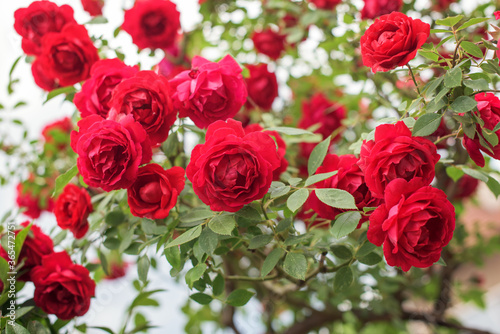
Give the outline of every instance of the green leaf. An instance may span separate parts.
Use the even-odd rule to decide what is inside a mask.
[[[462,81],[462,72],[461,68],[457,66],[453,68],[448,71],[447,72],[444,77],[444,83],[445,87],[450,88],[452,88],[460,86]]]
[[[30,334],[51,334],[50,330],[38,321],[34,320],[30,321],[29,320],[27,328]]]
[[[491,59],[484,63],[480,65],[481,69],[487,73],[493,74],[500,75],[500,68],[498,64],[498,61],[496,62],[491,61]]]
[[[55,184],[54,193],[53,191],[52,197],[55,197],[59,195],[59,194],[70,181],[78,174],[78,170],[77,165],[74,165],[73,167],[63,174],[57,177]]]
[[[69,94],[74,93],[77,91],[75,87],[71,86],[66,86],[68,87],[64,87],[56,89],[53,90],[48,93],[47,98],[43,104],[47,103],[50,100],[59,95],[64,94]]]
[[[434,52],[429,51],[419,50],[418,53],[422,56],[435,62],[438,61],[439,57],[439,55]]]
[[[223,276],[219,274],[215,277],[215,278],[213,282],[213,294],[216,296],[220,296],[224,291],[225,285],[225,281]]]
[[[467,21],[457,28],[456,31],[459,31],[469,27],[480,23],[485,22],[489,20],[489,18],[479,17],[481,18],[473,18]],[[481,56],[482,58],[482,55]]]
[[[456,112],[460,113],[464,113],[472,110],[477,106],[477,102],[472,98],[468,96],[459,96],[450,106],[451,109]]]
[[[169,263],[174,269],[179,270],[182,268],[181,265],[181,260],[180,251],[178,247],[170,247],[165,249],[164,248],[164,253]]]
[[[298,253],[288,253],[285,258],[284,262],[283,267],[286,273],[293,277],[301,280],[305,280],[305,276],[307,272],[307,261],[306,257],[302,254]]]
[[[166,248],[167,248],[180,245],[188,242],[199,237],[202,231],[202,226],[200,225],[198,226],[190,229],[175,239],[168,243],[165,247]]]
[[[465,86],[474,90],[487,90],[489,89],[489,85],[487,81],[485,79],[481,78],[480,79],[472,80],[464,80],[463,82]]]
[[[144,255],[139,259],[137,263],[138,271],[138,277],[141,282],[146,283],[147,279],[148,273],[151,263],[147,255]]]
[[[437,20],[434,22],[438,25],[446,26],[448,27],[452,27],[462,20],[465,17],[462,15],[456,15],[458,16],[449,17],[442,19]]]
[[[98,252],[98,256],[101,264],[101,266],[103,270],[106,275],[109,275],[109,265],[106,256],[103,252],[99,250]]]
[[[476,170],[464,167],[463,166],[462,170],[464,173],[472,177],[482,181],[486,183],[488,182],[488,176],[481,172]]]
[[[359,262],[370,266],[375,265],[381,262],[382,260],[382,256],[374,252],[372,252],[362,257],[357,258],[357,259]]]
[[[274,237],[273,235],[257,235],[251,239],[248,248],[251,249],[255,249],[263,247],[272,241]]]
[[[322,189],[316,189],[315,192],[316,195],[320,201],[332,207],[342,209],[357,209],[354,198],[351,194],[346,191],[340,189],[328,188]]]
[[[479,47],[475,44],[471,42],[465,41],[463,41],[460,45],[464,51],[473,56],[478,57],[476,58],[481,58],[483,57],[483,53]]]
[[[488,182],[486,183],[488,187],[492,192],[495,196],[497,199],[500,195],[500,184],[494,177],[490,176],[488,176]]]
[[[292,194],[287,200],[287,206],[292,212],[296,212],[307,200],[309,196],[309,190],[304,188],[302,188]]]
[[[447,265],[443,258],[441,256],[440,259],[434,264],[437,264],[443,266],[447,266]]]
[[[284,250],[280,248],[277,248],[272,251],[269,254],[265,259],[262,266],[261,271],[261,277],[265,277],[266,276],[272,271],[279,261],[283,255],[284,254]]]
[[[286,195],[289,191],[290,193],[291,188],[290,186],[286,186],[286,185],[282,183],[284,185],[280,187],[274,188],[274,190],[271,190],[271,197],[272,199],[280,197]]]
[[[339,172],[337,171],[332,171],[332,172],[317,174],[311,176],[307,178],[305,182],[305,186],[307,187],[316,183],[327,179],[337,174]]]
[[[452,166],[450,166],[446,168],[446,172],[449,177],[455,182],[457,182],[464,174],[463,170],[459,168]]]
[[[239,216],[247,219],[254,222],[260,222],[263,220],[261,215],[259,211],[252,207],[247,205],[235,213],[236,216]]]
[[[302,135],[314,135],[312,132],[305,130],[297,128],[287,127],[272,127],[264,130],[265,131],[276,131],[284,134],[293,136]]]
[[[211,219],[209,223],[208,222],[208,227],[213,231],[218,234],[225,235],[231,235],[232,230],[235,228],[236,224],[234,217],[235,216],[229,215],[218,215]]]
[[[244,289],[238,289],[231,292],[226,301],[226,303],[232,306],[237,307],[243,306],[247,304],[254,294],[254,293],[251,292]]]
[[[351,259],[353,256],[353,252],[351,247],[346,245],[333,245],[329,248],[331,248],[333,254],[337,257],[341,259]]]
[[[418,118],[413,128],[413,136],[419,136],[423,137],[428,136],[434,133],[438,128],[441,122],[442,116],[443,115],[432,113],[426,114]]]
[[[356,252],[356,257],[362,257],[368,254],[377,248],[377,246],[369,242],[370,241],[365,241],[362,245]]]
[[[202,232],[199,239],[200,246],[203,251],[207,254],[212,255],[215,250],[217,247],[219,239],[218,238],[218,234],[214,233],[211,229],[207,228],[204,228]]]
[[[202,305],[206,305],[210,303],[213,299],[212,297],[206,294],[202,293],[196,293],[191,295],[190,294],[190,298],[196,302]]]
[[[302,180],[302,178],[290,178],[286,181],[291,185],[289,186],[295,186],[299,184]]]
[[[199,264],[189,270],[186,274],[185,279],[190,289],[193,287],[194,283],[200,279],[203,275],[207,269],[207,265],[204,263],[199,263]]]
[[[337,215],[335,221],[331,230],[332,235],[337,239],[339,239],[349,234],[355,230],[361,218],[361,214],[356,211],[350,211]]]
[[[202,209],[196,209],[190,210],[179,217],[179,221],[182,223],[190,223],[202,221],[206,219],[210,218],[214,216],[214,212],[209,209],[205,208],[200,208]]]
[[[341,268],[336,272],[334,280],[334,290],[338,292],[344,290],[350,286],[352,285],[354,279],[352,270],[350,266],[346,266]]]
[[[91,19],[91,20],[84,24],[104,24],[108,23],[108,21],[105,17],[101,16],[98,16]]]
[[[20,231],[18,233],[15,238],[15,261],[17,265],[17,262],[26,238],[28,235],[31,228],[32,224],[29,224],[29,225],[25,227]]]
[[[311,154],[308,161],[308,171],[309,175],[313,175],[316,171],[322,164],[328,152],[331,140],[331,139],[330,135],[329,137],[320,143],[316,145]]]
[[[118,210],[116,211],[112,211],[107,214],[105,218],[105,221],[108,225],[116,227],[124,222],[126,217],[125,216],[123,212]]]
[[[12,323],[14,324],[7,323],[5,334],[30,334],[30,332],[25,328],[17,323]]]

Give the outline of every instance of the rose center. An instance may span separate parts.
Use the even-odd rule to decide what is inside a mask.
[[[82,61],[77,53],[70,49],[69,45],[61,45],[57,47],[54,57],[54,60],[58,68],[61,68],[64,72],[68,72],[77,70],[83,67]]]
[[[142,18],[141,26],[142,26],[144,30],[146,30],[149,35],[159,35],[163,33],[165,29],[166,25],[166,18],[163,16],[157,14],[159,13],[151,12],[147,14]]]
[[[153,204],[156,203],[160,202],[162,195],[162,190],[160,185],[159,182],[154,182],[154,181],[145,185],[140,189],[139,194],[141,200],[147,203]]]
[[[379,45],[382,45],[388,41],[391,41],[394,36],[395,36],[395,32],[389,31],[385,31],[379,36],[378,41]]]

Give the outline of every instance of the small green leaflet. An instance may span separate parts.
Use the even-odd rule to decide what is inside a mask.
[[[307,260],[303,254],[297,253],[288,253],[285,258],[284,262],[283,267],[286,273],[293,277],[301,280],[305,280],[305,276],[307,272]]]
[[[307,200],[309,196],[309,190],[304,188],[301,188],[290,196],[287,200],[287,206],[292,212],[296,212]]]
[[[232,230],[235,228],[236,224],[234,217],[235,216],[229,215],[219,215],[215,217],[208,223],[208,227],[214,232],[218,234],[225,235],[231,235]]]
[[[78,170],[77,165],[74,165],[73,167],[63,174],[57,177],[55,184],[55,188],[52,197],[56,197],[73,178],[78,174]]]
[[[335,208],[346,209],[357,209],[354,198],[351,194],[346,191],[340,189],[330,188],[326,188],[324,189],[316,189],[315,193],[319,200],[324,203]]]
[[[202,231],[202,226],[200,225],[186,231],[186,232],[181,235],[167,244],[164,248],[167,248],[180,245],[188,242],[194,239],[199,237]]]
[[[311,154],[308,161],[308,171],[309,175],[313,175],[316,171],[322,164],[327,154],[329,146],[330,146],[331,138],[329,135],[329,137],[317,145],[316,145]]]
[[[361,218],[361,214],[356,211],[350,211],[337,215],[331,231],[332,235],[337,239],[339,239],[349,234],[355,230]]]

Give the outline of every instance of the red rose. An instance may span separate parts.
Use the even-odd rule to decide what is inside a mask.
[[[68,184],[58,198],[55,205],[54,212],[59,227],[63,229],[69,229],[73,234],[75,238],[80,239],[86,234],[89,228],[88,219],[87,221],[88,216],[93,210],[90,196],[86,190],[73,184]]]
[[[51,145],[53,150],[58,149],[56,150],[63,151],[66,149],[69,144],[69,138],[70,134],[73,129],[73,123],[69,117],[64,117],[63,119],[56,121],[45,126],[42,131],[42,135],[45,141],[45,144]]]
[[[114,88],[122,81],[133,76],[139,71],[138,66],[127,66],[120,59],[105,59],[97,61],[91,68],[90,77],[82,86],[81,91],[76,94],[73,101],[80,112],[82,117],[86,117],[95,113],[107,119],[110,107],[109,105]]]
[[[179,167],[175,167],[165,170],[159,164],[149,164],[140,168],[135,182],[127,189],[128,203],[132,214],[137,217],[143,217],[153,219],[163,219],[167,217],[171,209],[176,205],[178,196],[184,188],[185,182],[184,176],[185,172],[183,168]]]
[[[483,137],[481,126],[477,124],[477,130],[474,138],[470,138],[466,135],[464,135],[463,144],[472,159],[478,166],[483,167],[485,166],[485,161],[481,151],[489,155],[495,159],[500,159],[500,144],[493,146]],[[477,106],[478,112],[474,112],[476,116],[480,118],[484,123],[483,129],[493,130],[500,121],[500,101],[493,93],[486,93],[484,94],[476,94],[475,99],[478,104]],[[481,143],[481,139],[483,143],[488,144],[488,147],[484,147]],[[500,139],[500,130],[495,133]]]
[[[169,131],[176,119],[177,114],[172,105],[168,80],[152,71],[140,71],[134,76],[124,80],[115,87],[110,103],[111,109],[109,114],[110,118],[114,118],[118,115],[132,115],[137,122],[141,124],[148,134],[151,142],[154,146],[159,145],[167,139]]]
[[[16,202],[19,208],[23,208],[27,209],[22,213],[31,218],[35,219],[39,217],[44,210],[51,212],[53,208],[53,201],[50,197],[50,194],[47,193],[48,188],[43,188],[41,189],[33,187],[30,183],[19,183],[16,188],[17,194]]]
[[[281,55],[285,48],[286,35],[281,34],[269,28],[259,32],[254,32],[251,38],[257,51],[258,52],[267,56],[276,61]]]
[[[336,6],[342,2],[342,0],[309,0],[309,2],[314,4],[317,8],[321,9],[325,9],[330,10],[335,8]]]
[[[355,199],[356,206],[361,210],[365,207],[376,207],[380,204],[381,200],[374,197],[366,185],[365,178],[363,173],[357,164],[358,160],[354,155],[344,155],[339,157],[333,154],[330,154],[325,157],[323,164],[317,170],[316,174],[338,171],[338,173],[330,178],[315,184],[314,188],[334,188],[344,190],[350,193]],[[334,220],[337,215],[350,210],[334,208],[321,202],[313,191],[308,201],[312,209],[317,213],[319,217],[326,219]],[[368,219],[364,217],[360,222],[359,226]]]
[[[384,255],[389,265],[401,267],[403,271],[408,271],[412,266],[422,268],[428,267],[439,260],[442,248],[448,244],[452,237],[455,226],[455,210],[452,204],[448,201],[445,193],[441,190],[425,185],[422,179],[418,178],[408,181],[401,179],[397,179],[388,184],[385,194],[385,202],[370,215],[370,223],[367,236],[369,241],[378,246],[383,245]]]
[[[456,186],[453,185],[453,180],[450,178],[447,179],[446,186],[449,187],[453,187],[454,191],[453,197],[449,200],[454,201],[462,200],[468,198],[474,194],[479,184],[479,180],[470,176],[465,174],[458,180]]]
[[[321,134],[324,139],[331,135],[336,130],[340,128],[342,120],[346,118],[347,111],[343,105],[327,100],[323,93],[317,93],[308,101],[303,101],[302,106],[302,116],[298,124],[298,128],[307,129],[314,125],[320,125],[318,129],[313,132]],[[340,139],[341,132],[339,133],[331,140],[334,142]]]
[[[24,242],[18,259],[18,263],[25,262],[21,270],[22,273],[18,280],[25,281],[31,281],[33,277],[32,274],[32,269],[42,263],[42,258],[46,255],[52,254],[54,252],[52,239],[41,231],[39,227],[32,224],[30,230]],[[29,224],[28,220],[20,225],[26,228]],[[16,236],[21,230],[15,230]]]
[[[364,179],[368,187],[376,197],[383,197],[387,186],[394,179],[401,178],[409,181],[414,178],[422,178],[424,183],[429,186],[435,175],[435,165],[440,159],[436,146],[428,139],[421,137],[413,137],[411,132],[402,120],[394,124],[384,124],[377,127],[375,131],[375,140],[364,141],[361,149],[359,165],[365,174],[370,176]]]
[[[102,16],[102,9],[104,5],[104,0],[81,0],[82,5],[84,10],[92,16]]]
[[[494,16],[496,20],[500,20],[500,11],[495,11],[494,14]]]
[[[211,62],[201,57],[197,56],[193,58],[191,71],[184,71],[171,80],[170,82],[173,93],[172,97],[174,104],[179,110],[179,117],[188,117],[200,128],[206,128],[212,123],[219,120],[224,120],[234,117],[244,104],[246,102],[247,92],[243,78],[241,74],[242,70],[236,61],[229,54],[217,63]]]
[[[210,125],[207,130],[205,143],[197,145],[192,152],[191,159],[186,170],[188,179],[192,182],[194,191],[202,201],[214,211],[222,211],[235,212],[241,209],[244,205],[261,198],[268,192],[273,178],[273,173],[280,165],[280,157],[275,149],[276,145],[272,138],[264,132],[252,132],[246,135],[240,122],[230,119],[226,122],[218,121]]]
[[[399,12],[392,12],[391,14],[383,15],[372,24],[361,38],[361,52],[364,65],[370,67],[374,73],[378,71],[386,72],[400,66],[404,66],[416,56],[418,50],[426,41],[430,34],[430,25],[418,19],[413,19]]]
[[[42,37],[50,32],[60,32],[66,24],[77,23],[73,17],[73,9],[67,5],[58,6],[52,2],[48,1],[34,1],[26,8],[21,8],[15,11],[14,16],[15,20],[14,27],[17,33],[22,36],[22,48],[25,53],[31,55],[37,55],[41,54]]]
[[[455,0],[435,0],[436,3],[435,8],[435,9],[439,11],[442,10],[447,10],[451,3],[453,3],[457,1]]]
[[[104,279],[109,280],[114,280],[125,276],[126,274],[127,269],[129,265],[127,262],[119,261],[114,262],[110,263],[109,267],[109,275],[104,276]]]
[[[248,99],[253,102],[247,101],[246,106],[251,109],[256,106],[261,109],[266,110],[271,109],[273,103],[278,94],[278,85],[276,75],[268,71],[268,65],[263,63],[258,65],[246,65],[249,71],[250,77],[245,79],[248,92]]]
[[[122,117],[118,120],[105,120],[96,114],[78,121],[79,132],[73,131],[71,135],[71,146],[78,155],[77,162],[78,169],[83,178],[85,183],[92,187],[100,187],[106,191],[130,187],[136,179],[139,165],[149,162],[152,157],[151,145],[147,134],[140,124],[134,121],[132,115]]]
[[[175,4],[168,0],[141,0],[135,2],[134,6],[125,12],[124,22],[122,25],[122,29],[131,35],[133,42],[140,49],[150,48],[151,49],[164,49],[173,45],[176,39],[178,31],[180,28],[180,14],[177,9]]]
[[[69,255],[64,251],[51,254],[44,257],[41,264],[32,270],[32,276],[35,287],[34,298],[35,304],[44,310],[47,314],[54,314],[59,318],[63,320],[68,320],[78,316],[84,315],[88,310],[90,306],[90,300],[95,294],[95,282],[89,277],[89,272],[85,267],[73,263]]]
[[[364,0],[365,4],[361,12],[362,19],[373,19],[385,14],[389,14],[395,11],[400,11],[402,4],[402,0]]]
[[[42,63],[35,61],[32,64],[32,65],[31,69],[35,84],[39,87],[43,89],[43,90],[50,91],[56,88],[60,87],[60,86],[56,81],[55,77],[50,77],[45,68],[44,68]]]
[[[61,32],[52,32],[45,34],[42,40],[42,54],[35,60],[34,67],[38,65],[46,77],[50,78],[54,78],[57,83],[62,86],[69,86],[84,80],[90,76],[90,70],[92,66],[99,58],[97,51],[90,38],[84,26],[73,24],[65,25]]]
[[[181,64],[176,64],[170,60],[166,58],[165,58],[160,61],[160,62],[155,68],[155,72],[156,72],[160,75],[170,80],[179,74],[185,71],[191,70],[187,67]],[[186,58],[185,61],[186,62],[190,63],[190,59]]]
[[[265,133],[273,137],[276,143],[277,148],[277,152],[280,158],[281,158],[280,167],[273,172],[273,180],[278,181],[282,173],[285,172],[289,164],[285,157],[287,147],[285,142],[279,134],[278,132],[274,131],[266,131]],[[245,127],[245,133],[248,134],[252,132],[260,132],[264,130],[259,124],[252,124]]]

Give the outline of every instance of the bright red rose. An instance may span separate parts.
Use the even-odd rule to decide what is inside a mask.
[[[246,65],[249,71],[250,77],[245,79],[248,92],[248,100],[252,100],[253,102],[247,101],[246,106],[251,109],[256,106],[261,109],[266,110],[271,109],[273,103],[278,94],[278,84],[276,76],[274,73],[269,72],[267,64],[262,63],[258,65]]]
[[[46,91],[50,91],[61,86],[55,81],[57,80],[53,77],[50,77],[46,70],[41,62],[34,61],[32,64],[31,70],[35,84],[39,87]]]
[[[112,59],[105,59],[97,61],[91,68],[90,77],[82,86],[81,92],[76,93],[73,101],[80,112],[82,118],[95,114],[102,116],[103,118],[107,118],[110,109],[109,105],[114,88],[125,79],[133,76],[139,71],[138,66],[127,66],[120,60],[116,58]]]
[[[378,207],[370,216],[370,223],[367,236],[369,241],[378,246],[383,245],[384,255],[389,265],[401,267],[403,271],[408,271],[411,267],[426,268],[439,260],[442,250],[451,240],[455,226],[455,210],[443,191],[429,186],[425,186],[426,182],[418,177],[408,182],[403,179],[397,179],[388,184],[384,197],[385,203]]]
[[[489,155],[495,159],[500,159],[500,144],[493,146],[483,137],[481,126],[477,124],[476,132],[474,138],[470,138],[466,135],[464,135],[463,144],[472,159],[478,166],[483,167],[485,166],[485,161],[481,151]],[[476,94],[475,99],[478,103],[477,107],[478,111],[473,113],[484,122],[483,128],[489,130],[493,130],[500,121],[500,101],[493,93],[485,93],[483,94]],[[500,130],[495,133],[498,138],[500,138]],[[489,147],[484,147],[481,143],[481,138],[483,143],[487,144]]]
[[[128,203],[132,214],[137,217],[143,217],[153,219],[163,219],[167,217],[171,209],[176,205],[178,196],[184,188],[185,182],[184,176],[185,172],[183,168],[179,167],[175,167],[165,170],[159,164],[149,164],[140,168],[135,182],[127,189],[128,199]]]
[[[132,115],[137,122],[141,124],[148,134],[152,145],[157,146],[166,140],[170,129],[176,120],[177,112],[173,107],[170,97],[170,92],[168,80],[152,71],[140,71],[134,76],[124,80],[115,87],[110,103],[111,109],[109,114],[110,118],[115,118],[119,115]]]
[[[278,154],[281,159],[280,167],[273,172],[273,180],[278,181],[282,173],[285,172],[289,164],[285,157],[287,147],[285,142],[277,131],[266,131],[265,133],[273,137],[275,141],[277,146],[277,150]],[[260,132],[264,130],[264,128],[258,124],[252,124],[245,127],[245,133],[248,134],[252,132]]]
[[[244,205],[261,198],[268,192],[273,178],[273,172],[280,167],[280,158],[277,152],[274,140],[264,132],[253,132],[246,134],[240,123],[229,118],[226,122],[218,121],[210,125],[207,130],[205,144],[198,144],[192,152],[191,159],[186,170],[188,179],[192,182],[194,191],[202,201],[214,211],[222,211],[235,212],[241,209]]]
[[[64,117],[63,119],[56,121],[45,126],[42,131],[42,135],[44,139],[46,144],[50,144],[56,149],[60,151],[64,150],[68,147],[69,143],[69,138],[70,134],[73,129],[73,123],[69,117]]]
[[[61,32],[52,32],[45,34],[42,40],[42,53],[32,66],[38,66],[42,76],[49,78],[53,78],[58,85],[63,86],[69,86],[84,80],[90,76],[90,70],[92,66],[99,58],[97,50],[93,44],[84,26],[73,24],[65,25]]]
[[[42,37],[50,32],[60,32],[66,24],[77,23],[73,17],[73,9],[67,5],[58,6],[54,3],[49,1],[34,1],[26,8],[21,8],[15,11],[14,16],[15,20],[14,27],[17,33],[22,36],[22,48],[25,53],[31,55],[38,55],[41,53]]]
[[[253,33],[251,38],[258,53],[264,54],[274,60],[277,60],[281,55],[285,48],[286,35],[281,34],[269,28],[262,31]]]
[[[342,2],[342,0],[309,0],[309,2],[314,4],[317,8],[322,9],[330,10],[335,8],[336,6]]]
[[[44,257],[41,264],[32,270],[32,276],[35,287],[34,298],[35,304],[44,310],[47,314],[54,314],[59,318],[63,320],[68,320],[83,315],[89,310],[91,298],[95,295],[95,282],[89,277],[89,272],[85,267],[73,263],[69,255],[64,251],[51,254]]]
[[[97,16],[102,16],[102,9],[104,5],[104,0],[81,0],[82,5],[84,10],[90,15],[94,17]]]
[[[54,203],[47,191],[42,191],[48,189],[47,188],[40,190],[40,189],[35,193],[31,186],[27,182],[26,184],[20,183],[16,186],[17,194],[16,202],[19,207],[27,209],[22,213],[31,218],[35,219],[39,217],[43,211],[52,211]]]
[[[389,14],[395,11],[400,11],[402,4],[402,0],[364,0],[365,4],[361,12],[362,19],[373,19],[385,14]]]
[[[418,50],[426,41],[430,34],[430,25],[418,19],[413,19],[399,12],[392,12],[391,14],[383,15],[372,24],[361,38],[361,52],[364,65],[370,67],[374,73],[380,71],[386,72],[400,66],[404,66],[416,56]]]
[[[134,120],[132,115],[124,116],[117,120],[105,120],[96,114],[78,121],[79,132],[73,131],[71,135],[71,146],[78,155],[77,162],[78,169],[85,183],[92,187],[100,187],[106,191],[127,188],[136,180],[139,165],[149,162],[152,157],[151,145],[147,134],[140,124]]]
[[[374,197],[368,188],[365,182],[365,178],[363,173],[357,164],[358,160],[354,155],[346,155],[340,156],[330,154],[325,157],[323,164],[317,170],[316,174],[338,171],[337,174],[323,181],[319,182],[314,185],[315,188],[334,188],[344,190],[351,194],[355,199],[356,206],[361,210],[365,207],[376,207],[381,203],[380,199]],[[337,215],[350,210],[334,208],[325,204],[319,200],[314,191],[313,191],[309,199],[309,203],[312,209],[317,213],[319,217],[332,220],[336,218]],[[367,217],[363,217],[358,226],[358,229],[367,219]]]
[[[176,39],[180,26],[180,15],[174,3],[168,0],[141,0],[135,2],[134,6],[125,12],[124,22],[122,25],[122,29],[131,35],[133,42],[140,49],[150,48],[151,49],[164,49],[173,45]]]
[[[494,14],[494,16],[496,20],[500,20],[500,11],[495,11]]]
[[[344,106],[328,100],[323,93],[316,93],[311,99],[302,103],[302,116],[298,124],[298,128],[307,129],[312,126],[319,124],[319,128],[313,132],[321,134],[324,139],[331,135],[336,130],[340,128],[342,120],[346,118],[347,112]],[[334,142],[340,139],[341,133],[339,133],[331,140]]]
[[[87,221],[88,216],[93,210],[90,196],[86,190],[70,183],[63,190],[56,202],[54,212],[59,227],[63,229],[69,229],[73,234],[75,238],[80,239],[86,234],[89,228],[88,219]]]
[[[247,95],[247,90],[241,73],[242,69],[229,54],[217,63],[209,61],[201,57],[197,56],[193,58],[191,70],[182,72],[174,78],[170,80],[171,88],[173,93],[172,98],[174,102],[174,106],[179,109],[179,117],[188,117],[200,128],[206,128],[215,121],[228,119],[234,117],[246,101]]]
[[[365,180],[368,187],[376,197],[383,197],[387,186],[392,180],[400,178],[409,181],[414,178],[422,178],[424,183],[429,186],[435,175],[435,165],[440,159],[436,146],[428,139],[421,137],[413,137],[411,132],[402,120],[394,124],[384,124],[377,127],[375,131],[375,139],[368,141],[365,140],[361,148],[360,159],[358,163],[365,175],[370,175]]]
[[[53,247],[53,242],[51,238],[42,232],[38,226],[32,225],[28,234],[24,242],[18,259],[18,263],[24,262],[21,272],[23,273],[18,279],[22,281],[31,281],[33,277],[32,274],[32,269],[42,263],[42,258],[46,255],[52,254],[54,252]],[[29,224],[28,220],[20,225],[26,228]],[[16,236],[21,230],[20,229],[15,231]]]

